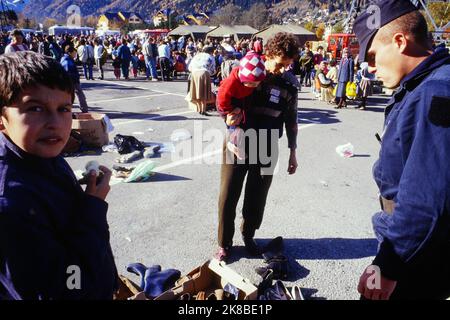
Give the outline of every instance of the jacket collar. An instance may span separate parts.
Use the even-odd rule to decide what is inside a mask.
[[[445,64],[450,64],[450,56],[448,50],[438,50],[431,55],[427,58],[421,63],[409,74],[402,80],[401,84],[401,88],[405,88],[406,90],[410,91],[419,85],[424,78],[434,70],[440,67]]]
[[[1,152],[0,156],[6,156],[6,149],[9,149],[14,155],[16,157],[23,160],[32,166],[37,166],[42,169],[44,167],[54,168],[55,164],[59,157],[47,159],[32,155],[26,152],[13,143],[4,133],[0,133],[0,146]]]
[[[410,73],[403,79],[398,89],[393,96],[389,102],[385,110],[385,117],[387,118],[393,107],[395,103],[397,103],[403,99],[407,92],[415,89],[422,81],[426,77],[434,70],[446,64],[450,64],[450,57],[448,49],[441,49],[436,51],[422,62]]]

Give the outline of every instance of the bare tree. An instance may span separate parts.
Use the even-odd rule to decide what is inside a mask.
[[[43,23],[44,29],[47,30],[51,27],[57,24],[57,20],[52,18],[46,18]]]
[[[256,3],[247,11],[243,13],[241,20],[241,23],[244,24],[249,25],[259,30],[263,29],[263,28],[268,26],[271,19],[269,19],[269,12],[265,4],[261,3]]]
[[[83,21],[85,26],[96,28],[98,23],[98,18],[94,17],[96,16],[89,15],[83,19],[85,21]]]
[[[242,13],[242,9],[239,7],[235,5],[230,3],[223,7],[211,18],[210,23],[212,25],[232,25],[239,24],[241,20]]]

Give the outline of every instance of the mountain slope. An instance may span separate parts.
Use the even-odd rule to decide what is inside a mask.
[[[256,3],[264,3],[273,13],[279,17],[286,15],[302,12],[305,10],[311,10],[320,8],[324,6],[334,9],[343,8],[343,4],[349,4],[351,0],[341,0],[337,1],[323,0],[193,0],[92,0],[29,0],[24,7],[23,12],[26,16],[35,18],[41,21],[48,17],[57,19],[63,21],[67,15],[66,11],[69,6],[75,4],[81,8],[81,15],[84,17],[92,15],[97,16],[107,11],[117,11],[121,10],[138,12],[146,19],[150,19],[156,12],[162,9],[169,8],[181,14],[192,13],[199,10],[213,12],[230,3],[240,6],[244,10],[249,8]]]

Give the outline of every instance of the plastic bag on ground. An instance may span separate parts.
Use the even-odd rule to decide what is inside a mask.
[[[130,175],[124,182],[128,183],[133,182],[144,182],[149,180],[152,175],[156,174],[152,171],[155,169],[156,165],[157,164],[150,160],[141,163],[132,171]]]
[[[347,144],[338,146],[336,149],[336,152],[342,157],[349,158],[354,156],[354,146],[350,143]]]
[[[129,136],[118,134],[114,137],[114,142],[116,145],[118,149],[119,154],[127,154],[131,153],[135,151],[140,151],[144,150],[145,147],[143,143],[132,136]]]

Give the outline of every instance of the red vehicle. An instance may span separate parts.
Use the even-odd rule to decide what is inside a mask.
[[[157,38],[163,38],[167,36],[170,31],[169,29],[151,29],[153,30],[148,29],[144,31],[145,34],[152,37]]]
[[[328,42],[328,51],[332,53],[333,58],[340,61],[342,54],[342,49],[348,48],[354,58],[359,52],[359,44],[355,34],[346,34],[342,33],[340,34],[333,34],[329,35],[327,42]]]

